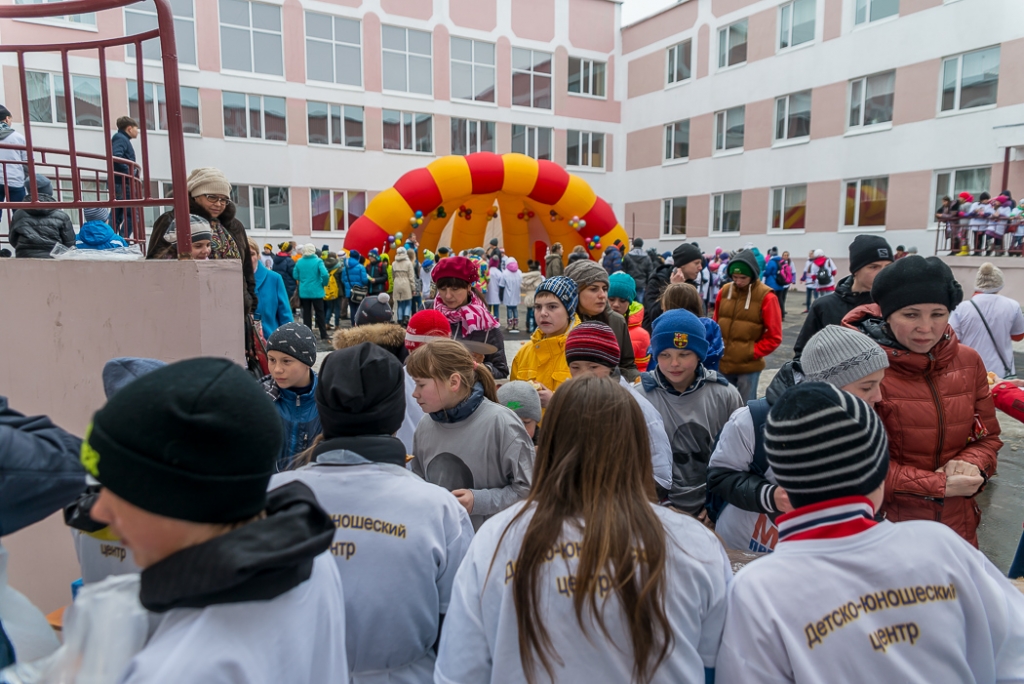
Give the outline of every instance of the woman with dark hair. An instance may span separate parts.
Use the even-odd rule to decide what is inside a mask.
[[[528,499],[495,515],[478,532],[457,575],[441,639],[435,674],[438,681],[465,682],[509,681],[640,682],[703,682],[713,667],[721,638],[726,588],[733,573],[721,545],[711,532],[692,518],[656,505],[646,424],[639,405],[618,381],[587,375],[568,381],[554,394],[544,420]]]
[[[579,300],[576,312],[582,322],[597,321],[612,327],[618,341],[620,352],[619,372],[627,382],[632,383],[641,375],[636,367],[635,356],[626,321],[622,315],[612,310],[608,300],[608,291],[610,283],[609,275],[603,267],[594,261],[586,260],[579,260],[569,264],[565,271],[565,276],[573,280],[577,287],[579,295]]]
[[[453,339],[483,344],[495,348],[484,353],[471,349],[477,361],[485,364],[495,379],[508,378],[509,369],[504,346],[504,340],[499,321],[489,312],[482,295],[475,286],[479,279],[479,272],[474,262],[465,257],[449,257],[439,260],[430,273],[437,290],[434,307],[446,317],[451,325]]]

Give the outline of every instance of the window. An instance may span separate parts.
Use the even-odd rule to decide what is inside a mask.
[[[451,118],[451,154],[456,155],[465,155],[484,151],[495,152],[495,122],[480,121],[457,118]]]
[[[811,116],[811,91],[807,90],[776,99],[775,141],[791,140],[809,137]]]
[[[163,84],[145,82],[144,87],[144,98],[147,130],[168,130],[168,122],[166,96]],[[186,134],[200,135],[199,97],[198,89],[180,86],[180,94],[183,129]],[[135,121],[140,121],[139,96],[136,81],[128,80],[129,114]]]
[[[83,177],[80,181],[82,201],[107,201],[110,197],[107,181],[88,180]],[[71,203],[75,202],[72,177],[60,178],[60,187],[59,192],[55,190],[54,195],[58,201]],[[81,212],[77,209],[61,209],[61,211],[70,217],[74,226],[81,227]],[[58,178],[52,176],[50,179],[56,189],[58,182]],[[157,211],[157,217],[162,212]],[[30,199],[26,195],[26,200]]]
[[[354,148],[364,148],[364,112],[362,107],[308,101],[307,108],[308,144],[335,145]]]
[[[939,172],[936,176],[935,213],[941,208],[943,196],[949,196],[955,201],[960,193],[966,191],[977,197],[981,192],[987,192],[990,186],[991,167],[981,167],[979,168],[961,169]]]
[[[408,112],[384,109],[383,114],[383,149],[388,150],[428,153],[433,153],[432,138],[432,118],[431,114]]]
[[[794,0],[780,7],[779,23],[780,27],[779,42],[779,50],[806,43],[814,39],[815,29],[815,0]]]
[[[719,30],[719,69],[743,63],[747,60],[747,20],[745,19]]]
[[[689,134],[690,120],[686,119],[665,125],[665,154],[664,159],[667,161],[681,159],[687,159],[689,150]]]
[[[179,64],[197,65],[194,9],[192,0],[170,0],[174,21],[175,43]],[[158,25],[156,10],[152,0],[145,0],[124,8],[125,31],[127,35],[133,35],[156,29]],[[160,61],[162,57],[158,38],[143,42],[142,49],[144,60]],[[135,45],[127,45],[127,55],[130,61],[135,59]]]
[[[606,63],[587,59],[569,57],[568,92],[577,94],[588,95],[601,98],[605,97],[605,81]]]
[[[949,111],[962,110],[996,103],[1000,55],[999,46],[947,58],[943,62],[941,111]]]
[[[456,37],[451,37],[451,98],[491,103],[495,103],[495,46],[491,43]]]
[[[41,123],[67,123],[65,92],[63,75],[44,72],[26,71],[26,87],[29,103],[29,121]],[[101,90],[99,78],[72,75],[72,115],[75,126],[103,127]]]
[[[726,110],[715,113],[715,151],[721,151],[736,149],[742,149],[744,138],[745,105]]]
[[[60,15],[59,17],[52,17],[40,20],[46,22],[53,21],[64,22],[77,25],[96,27],[96,15],[92,12],[88,13]],[[26,5],[33,4],[59,3],[65,0],[16,0],[16,4]]]
[[[891,71],[850,81],[849,114],[849,128],[872,126],[892,122],[893,114],[895,71]]]
[[[361,48],[360,21],[358,20],[321,14],[307,11],[305,15],[306,53],[307,79],[313,81],[319,81],[358,87],[362,85],[361,72]]]
[[[512,104],[516,106],[551,109],[552,57],[550,53],[517,48],[513,48],[512,61],[513,96]]]
[[[686,40],[667,49],[667,80],[668,84],[676,83],[686,81],[691,78],[691,40]]]
[[[173,195],[173,187],[170,181],[164,181],[150,180],[150,195],[154,198],[165,198],[170,199]],[[150,226],[154,225],[158,217],[170,208],[170,204],[164,206],[148,207],[143,207],[145,225]]]
[[[225,137],[260,139],[271,141],[287,141],[286,123],[286,103],[285,98],[272,97],[228,92],[223,92],[224,131]]]
[[[738,233],[740,229],[741,203],[742,192],[718,194],[713,196],[713,215],[712,232],[719,233],[734,232]]]
[[[388,26],[382,26],[383,89],[387,90],[426,95],[432,95],[432,55],[431,33],[427,32]]]
[[[362,191],[321,189],[313,188],[310,195],[311,201],[312,231],[346,231],[364,213],[366,206],[366,192]]]
[[[237,71],[283,76],[282,20],[281,7],[244,0],[219,0],[220,16],[221,60],[222,68]]]
[[[247,231],[258,230],[290,231],[289,188],[285,187],[263,186],[235,185],[232,189],[230,199],[236,204],[236,217],[243,225]]]
[[[806,205],[807,189],[806,185],[797,185],[772,189],[771,219],[770,230],[805,230],[806,218]]]
[[[888,182],[888,177],[877,178],[848,181],[846,187],[844,226],[849,227],[876,227],[885,225]]]
[[[855,13],[855,24],[858,25],[875,21],[898,14],[899,10],[899,0],[856,0]]]
[[[663,206],[663,226],[662,235],[667,237],[674,236],[685,236],[686,232],[686,218],[687,198],[683,197],[676,197],[678,198],[665,199]]]
[[[599,169],[604,169],[604,158],[603,151],[605,134],[571,130],[567,130],[567,166],[589,167]]]
[[[524,154],[538,160],[552,160],[552,128],[535,127],[520,125],[512,125],[512,152]]]

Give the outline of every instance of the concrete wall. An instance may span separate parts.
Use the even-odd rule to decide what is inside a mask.
[[[144,356],[171,362],[200,355],[223,356],[244,364],[241,263],[221,261],[193,262],[155,261],[125,263],[6,259],[0,261],[0,334],[0,393],[8,397],[12,408],[26,414],[44,414],[69,431],[82,435],[93,413],[105,403],[101,373],[105,361],[116,356]],[[26,595],[46,613],[70,601],[70,583],[80,575],[69,533],[59,514],[1,540],[10,555],[10,584]]]

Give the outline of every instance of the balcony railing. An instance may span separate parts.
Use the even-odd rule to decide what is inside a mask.
[[[936,232],[936,254],[984,256],[1022,256],[1022,243],[1024,234],[1018,235],[1021,230],[1023,217],[993,217],[977,218],[964,217],[957,214],[937,214],[938,228]]]

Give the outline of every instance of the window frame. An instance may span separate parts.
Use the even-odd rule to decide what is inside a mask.
[[[713,142],[713,156],[725,156],[743,153],[745,141],[745,104],[722,110],[719,110],[714,113]],[[742,110],[743,114],[743,142],[737,147],[728,147],[728,133],[729,113],[736,110]],[[723,128],[719,121],[720,116],[722,118]],[[722,142],[722,147],[719,147],[719,137]]]
[[[607,100],[607,62],[590,58],[569,56],[568,61],[567,94],[571,96],[602,100]],[[600,95],[584,91],[584,74],[589,74],[590,88],[592,92],[597,84],[597,75],[596,65],[600,65]],[[579,77],[580,91],[572,91],[573,65],[574,59],[579,65]],[[584,68],[584,64],[589,64],[589,73]]]
[[[512,47],[513,54],[511,67],[513,91],[512,108],[527,111],[539,111],[553,113],[554,109],[555,82],[554,53],[528,48],[522,48]],[[515,80],[517,74],[530,76],[530,105],[515,104]],[[546,78],[548,82],[548,91],[549,107],[542,107],[534,104],[537,100],[536,78]],[[531,59],[531,68],[527,70],[515,66],[515,54],[517,50],[529,52]],[[535,56],[539,54],[548,56],[549,72],[536,71],[535,67],[537,66]]]
[[[464,156],[482,151],[494,153],[496,149],[496,122],[462,117],[450,117],[450,124],[451,131],[450,144],[452,155]],[[460,124],[457,122],[465,122],[466,126],[464,144],[466,152],[456,151],[455,143],[456,139],[456,127]],[[490,137],[490,146],[484,147],[481,143],[485,126],[489,129]],[[473,128],[475,128],[476,144],[475,149],[473,149],[472,141],[474,133]]]
[[[666,88],[687,83],[692,81],[694,77],[693,70],[693,59],[692,38],[688,38],[666,49]],[[678,56],[679,50],[686,45],[686,54],[682,66],[689,69],[689,75],[684,78],[672,78],[675,71],[674,66],[674,62],[679,62],[678,57],[673,61],[673,50]]]
[[[568,129],[566,141],[566,167],[581,171],[605,171],[606,150],[604,132],[585,131],[576,129]],[[569,159],[569,149],[572,143],[573,134],[576,134],[577,144],[579,149],[578,158],[580,162],[585,158],[592,162],[587,164],[570,164]],[[596,166],[592,163],[594,156],[594,142],[596,138],[600,138],[600,152],[601,166]]]
[[[26,23],[31,23],[92,32],[98,32],[96,12],[68,14],[50,17],[30,18],[21,18],[14,20]],[[50,4],[59,3],[63,0],[15,0],[14,4],[19,5]],[[92,21],[85,21],[86,17],[91,17]],[[76,20],[71,17],[79,17],[83,20]]]
[[[860,225],[861,199],[863,183],[867,181],[874,181],[885,180],[886,186],[886,221],[888,217],[889,175],[844,179],[841,188],[841,195],[839,225],[839,232],[886,232],[886,223],[875,225]],[[855,192],[857,199],[854,204],[853,224],[846,225],[846,206],[848,199],[848,186],[854,183],[856,184]]]
[[[807,192],[807,183],[798,183],[785,186],[775,186],[770,189],[768,222],[767,229],[767,234],[804,234],[806,230]],[[787,197],[790,191],[797,188],[802,188],[804,196],[803,205],[804,210],[803,227],[785,228],[785,222]],[[776,193],[781,193],[781,206],[776,206]],[[777,209],[779,214],[779,227],[774,226]]]
[[[687,118],[667,123],[664,126],[664,132],[663,165],[678,164],[689,162],[690,130],[691,119]],[[684,156],[667,156],[670,149],[674,150],[676,146],[676,129],[679,125],[686,123],[686,146],[687,154]]]
[[[662,202],[662,216],[660,236],[661,239],[686,239],[686,221],[688,200],[688,196],[680,196],[678,197],[664,198]],[[681,199],[683,205],[682,207],[684,216],[681,233],[671,232],[674,227],[672,223],[675,207],[675,203]]]
[[[748,18],[743,18],[718,29],[718,37],[719,43],[718,58],[717,62],[719,71],[741,66],[746,64],[748,60],[749,36],[749,25]],[[741,23],[744,27],[745,38],[743,44],[744,47],[742,60],[735,62],[729,62],[731,49],[728,47],[734,27],[738,27]]]
[[[232,184],[230,196],[232,201],[236,206],[236,217],[242,224],[249,236],[265,236],[280,235],[286,233],[293,233],[291,190],[291,186],[270,186],[258,184]],[[286,194],[286,205],[288,209],[288,225],[286,229],[272,229],[271,224],[271,189],[284,190]],[[255,227],[256,206],[255,201],[256,190],[263,190],[265,204],[263,208],[265,228],[259,228]],[[247,204],[243,205],[237,200],[239,187],[247,187]],[[244,209],[249,214],[245,218],[241,217],[239,210]]]
[[[524,151],[518,152],[533,159],[538,160],[544,159],[549,161],[553,161],[554,153],[554,132],[553,128],[523,124],[512,124],[512,140],[511,149],[514,154],[518,151],[515,149],[516,133],[516,128],[523,128],[524,147]],[[540,156],[540,140],[542,132],[546,134],[547,140],[548,155],[545,157]],[[531,145],[531,131],[532,133],[532,150],[530,149]]]
[[[311,235],[322,235],[345,236],[351,228],[353,223],[365,213],[368,191],[364,190],[329,188],[310,188],[310,225]],[[330,223],[331,227],[328,231],[315,228],[314,220],[316,216],[314,202],[314,192],[328,192],[331,213],[337,210],[335,197],[340,193],[343,197],[343,205],[342,214],[344,222],[344,228],[338,229],[332,219]],[[352,219],[351,205],[352,195],[358,195],[363,194],[364,212]]]
[[[307,145],[318,148],[323,147],[352,150],[365,150],[366,137],[365,114],[365,108],[360,105],[339,104],[318,100],[306,100],[306,134]],[[311,139],[310,110],[310,104],[323,105],[327,111],[326,121],[328,143],[315,142]],[[359,110],[361,118],[362,133],[360,137],[361,143],[357,145],[348,145],[348,139],[346,123],[349,119],[346,114],[350,110]],[[338,108],[341,143],[334,142],[335,125],[334,108]]]
[[[848,80],[847,103],[845,119],[847,134],[856,134],[873,132],[881,130],[891,130],[893,123],[893,117],[895,106],[895,69],[879,72]],[[892,102],[890,109],[890,120],[872,124],[864,123],[866,112],[868,80],[872,78],[886,76],[892,73],[893,85],[891,94]],[[854,103],[854,89],[857,84],[861,84],[859,104],[860,110],[860,124],[852,125],[850,120]]]
[[[726,192],[712,194],[711,199],[711,205],[709,235],[740,235],[742,228],[742,190]],[[726,196],[734,196],[739,195],[739,204],[740,208],[736,226],[736,230],[722,230],[722,226],[725,222],[725,200]],[[719,203],[722,207],[716,207]],[[720,225],[716,230],[716,224]]]
[[[154,128],[146,127],[149,134],[155,133],[166,134],[169,129],[165,126],[169,123],[160,119],[160,103],[159,94],[162,89],[165,93],[164,100],[166,104],[166,90],[163,83],[148,81],[143,81],[144,86],[152,86],[151,92],[143,94],[142,102],[144,107],[149,102],[145,100],[145,96],[152,96],[154,115],[152,119],[147,116],[147,124],[154,122]],[[183,131],[184,136],[202,137],[202,103],[199,97],[199,89],[195,87],[179,85],[179,91],[190,90],[196,93],[196,111],[198,132]],[[139,97],[135,101],[136,112],[132,111],[132,99],[133,89],[137,92],[135,79],[128,78],[126,82],[130,116],[138,122],[141,118],[139,114]],[[178,99],[183,101],[180,91]]]
[[[998,106],[998,98],[999,76],[998,69],[1002,67],[1001,43],[948,56],[942,58],[939,71],[939,84],[937,116],[950,116],[979,111],[985,111]],[[963,62],[965,56],[994,50],[998,56],[998,62],[995,89],[995,101],[986,104],[963,108],[961,99],[963,86]],[[950,109],[943,109],[945,71],[947,62],[956,59],[956,83],[954,91],[954,106]]]
[[[191,6],[192,12],[191,16],[184,16],[174,13],[173,1],[171,8],[175,26],[174,27],[176,47],[180,44],[180,37],[184,34],[178,22],[190,24],[191,47],[195,58],[195,62],[181,61],[179,53],[179,64],[191,70],[198,70],[198,42],[196,30],[195,0],[186,0]],[[124,7],[123,19],[124,35],[129,35],[128,22],[128,15],[134,15],[147,17],[153,19],[153,28],[157,27],[156,19],[157,15],[156,11],[139,5],[129,5]],[[136,64],[136,58],[131,54],[134,49],[134,45],[127,45],[125,51],[125,63]],[[146,58],[143,54],[143,64],[160,64],[162,60]],[[154,39],[151,41],[159,46],[159,41]],[[142,49],[145,53],[145,42]]]
[[[435,156],[436,131],[434,129],[435,121],[433,113],[386,108],[382,110],[382,148],[385,153],[420,155],[425,156]],[[387,112],[395,112],[399,114],[399,148],[387,147],[387,135],[384,129],[384,117]],[[425,116],[429,118],[430,141],[430,151],[414,149],[417,143],[416,136],[416,129],[419,123],[416,116]],[[411,148],[406,148],[405,132],[406,128],[405,115],[410,115],[413,139]]]
[[[249,25],[245,26],[229,23],[225,24],[220,7],[221,0],[217,0],[218,14],[218,37],[220,44],[220,55],[221,73],[281,81],[285,80],[283,6],[279,4],[254,0],[233,0],[237,2],[245,2],[249,10]],[[246,30],[249,36],[250,62],[251,69],[249,71],[225,67],[224,51],[226,43],[223,32],[224,26],[236,30]],[[256,70],[256,50],[254,37],[255,33],[270,35],[275,35],[280,39],[281,53],[281,74],[271,73]],[[254,4],[275,8],[278,12],[279,24],[281,28],[277,31],[253,27],[253,8]]]
[[[70,77],[72,114],[74,121],[70,122],[71,126],[76,128],[80,127],[85,129],[104,130],[105,126],[102,120],[102,90],[99,76],[71,73]],[[88,79],[96,83],[100,93],[101,101],[99,105],[100,111],[100,122],[95,125],[78,123],[79,113],[75,95],[76,79]],[[30,119],[30,123],[36,125],[66,127],[69,122],[59,120],[58,111],[62,116],[65,111],[64,107],[57,108],[57,97],[55,84],[59,83],[62,90],[64,85],[63,78],[63,72],[55,72],[32,69],[25,69],[27,89],[27,74],[32,73],[46,75],[51,117],[50,121],[34,120]],[[30,102],[30,110],[27,116],[31,118],[31,99]],[[68,98],[68,94],[64,92],[63,97]]]
[[[278,145],[286,145],[288,141],[288,131],[287,98],[283,97],[232,91],[222,91],[222,119],[224,126],[224,140],[229,141],[237,141],[260,142]],[[246,137],[227,135],[227,120],[223,94],[240,95],[246,98],[245,118],[246,126]],[[283,140],[270,139],[266,137],[267,132],[265,100],[269,98],[284,101],[284,113],[283,124],[285,136]],[[260,119],[260,137],[253,137],[251,119],[253,110],[252,103],[252,98],[258,98],[260,105],[259,113]]]
[[[455,74],[453,70],[455,64],[466,65],[470,68],[471,82],[470,90],[475,94],[470,98],[464,98],[451,95],[453,101],[497,107],[497,44],[489,41],[479,40],[462,36],[451,35],[449,40],[450,56],[449,62],[450,92],[454,92]],[[491,92],[492,100],[478,99],[476,95],[477,91],[476,78],[478,68],[491,69],[493,86]],[[455,40],[470,41],[472,57],[471,61],[456,58],[450,44]],[[490,45],[493,49],[494,61],[490,64],[476,61],[476,43]]]
[[[776,36],[776,53],[789,52],[799,48],[814,44],[817,39],[817,0],[790,0],[779,6],[778,21],[778,32]],[[810,38],[799,43],[793,43],[793,33],[796,4],[810,2],[814,7],[814,19]],[[788,45],[783,46],[783,31],[787,31]],[[788,9],[788,27],[785,17]]]
[[[813,103],[811,90],[803,90],[775,98],[773,134],[773,147],[779,147],[809,142]],[[792,117],[791,106],[792,106],[791,97],[806,95],[809,103],[808,114],[807,134],[799,136],[789,136]],[[781,120],[785,128],[783,137],[778,137],[780,120],[779,105],[785,102],[785,113]]]
[[[305,74],[307,83],[358,91],[364,91],[364,71],[365,63],[362,40],[362,22],[360,18],[331,14],[303,8],[303,19],[304,55],[306,62]],[[332,81],[324,81],[310,77],[309,62],[309,43],[310,39],[316,43],[330,45],[332,56]],[[343,83],[338,81],[337,66],[337,49],[340,46],[357,49],[359,57],[358,64],[358,84]],[[309,19],[310,14],[330,18],[332,35],[331,39],[308,35]],[[359,43],[351,43],[340,40],[336,37],[335,24],[336,19],[353,22],[357,25]]]
[[[381,84],[383,93],[399,94],[411,97],[433,99],[433,69],[434,65],[433,52],[433,31],[386,24],[381,24]],[[389,89],[385,84],[387,67],[385,58],[387,54],[404,56],[405,86],[404,90]],[[430,75],[429,92],[425,93],[411,90],[410,58],[427,59],[429,63],[428,71]],[[395,48],[385,47],[384,33],[387,29],[404,31],[405,37],[405,48],[401,51]],[[425,55],[417,52],[411,52],[409,46],[409,32],[424,34],[428,37],[429,53]]]
[[[887,20],[893,20],[900,16],[900,0],[896,0],[896,10],[891,14],[875,19],[871,19],[871,7],[877,2],[883,2],[887,0],[863,0],[866,4],[865,9],[865,18],[861,21],[857,20],[858,9],[857,4],[858,0],[853,0],[852,5],[854,15],[853,18],[853,25],[855,29],[867,26],[874,25]]]

